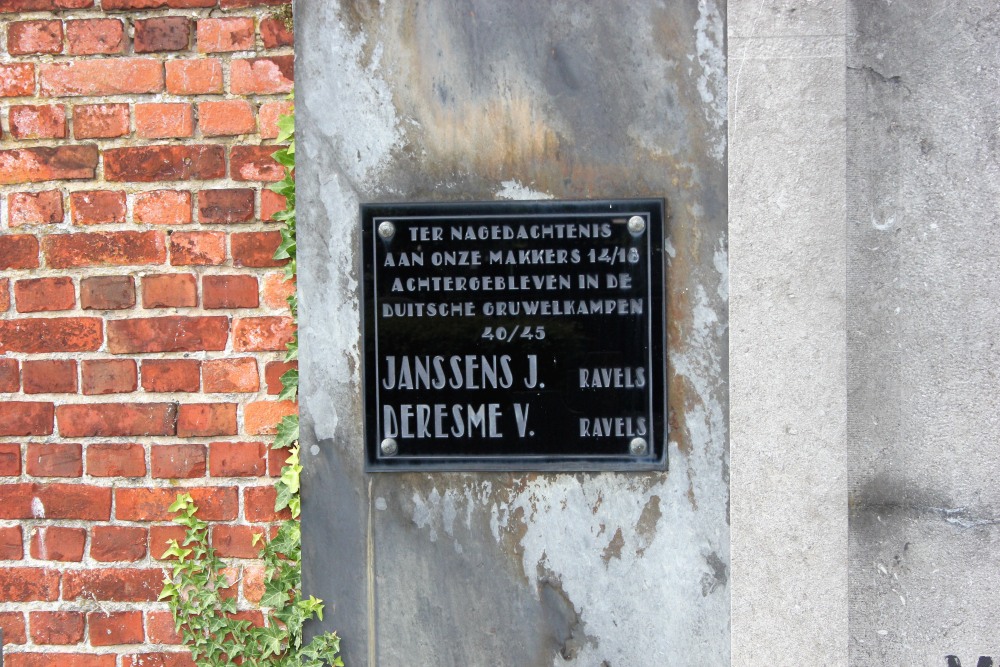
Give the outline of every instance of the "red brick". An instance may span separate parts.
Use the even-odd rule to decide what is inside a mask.
[[[294,57],[289,55],[247,59],[234,59],[230,66],[230,88],[232,93],[239,95],[288,93],[292,91],[294,79]]]
[[[0,504],[0,519],[75,519],[97,521],[106,521],[110,518],[111,504],[111,489],[98,487],[85,486],[78,483],[67,484],[61,483],[49,484],[10,484],[0,485],[0,498],[4,498],[4,502]]]
[[[174,479],[204,477],[206,472],[206,447],[200,444],[186,443],[174,445],[155,445],[151,447],[150,454],[151,474],[153,478]]]
[[[65,277],[17,280],[14,287],[16,310],[22,313],[48,311],[59,311],[72,309],[75,304],[75,288],[71,278]]]
[[[253,108],[247,100],[223,100],[221,101],[203,102],[198,104],[199,124],[203,136],[220,136],[246,134],[254,133],[256,129]]]
[[[261,211],[260,216],[263,221],[274,221],[274,214],[286,210],[286,201],[285,197],[269,190],[265,188],[261,192]]]
[[[73,317],[71,318],[40,318],[9,320],[0,320],[0,352],[17,352],[32,353],[96,351],[103,343],[102,320],[97,318]]]
[[[271,6],[285,5],[290,4],[290,0],[221,0],[221,6],[223,10],[248,8],[248,7]]]
[[[35,82],[34,65],[30,63],[0,63],[0,97],[32,96],[34,92]]]
[[[135,105],[136,132],[139,137],[146,138],[165,138],[188,137],[193,135],[194,124],[192,106],[186,103],[147,103]]]
[[[74,105],[73,110],[73,125],[74,135],[77,139],[94,138],[114,138],[128,135],[130,131],[129,105],[124,103],[115,103],[113,104],[96,104]]]
[[[273,18],[266,18],[260,21],[259,29],[264,47],[269,49],[293,45],[293,32],[286,27],[284,21]]]
[[[99,477],[141,477],[146,474],[145,451],[142,445],[134,443],[96,443],[88,446],[86,454],[86,470],[88,475]]]
[[[0,403],[0,436],[50,435],[53,431],[53,424],[54,404],[47,402],[31,402],[5,401]]]
[[[124,191],[82,191],[70,193],[70,205],[72,222],[76,225],[87,225],[125,223],[126,219],[126,196]]]
[[[251,526],[233,525],[216,525],[211,528],[211,541],[219,556],[225,558],[258,558],[263,544],[262,542],[254,543],[254,536],[264,533],[263,529]]]
[[[210,403],[208,404],[183,404],[179,406],[177,420],[177,435],[181,437],[197,437],[233,435],[237,434],[237,412],[235,403]]]
[[[27,445],[26,464],[27,474],[36,477],[81,477],[83,468],[82,449],[81,444],[67,443],[30,443]]]
[[[293,108],[291,101],[278,101],[276,102],[267,102],[261,105],[258,115],[259,130],[261,138],[267,138],[272,139],[278,137],[278,127],[277,122],[280,117],[284,115],[291,115]],[[285,204],[282,204],[282,210]]]
[[[150,527],[150,541],[149,545],[151,557],[160,560],[164,560],[164,553],[169,547],[169,541],[174,540],[180,543],[185,539],[185,528],[177,525],[155,525]]]
[[[277,425],[285,416],[297,414],[298,410],[297,402],[289,401],[259,401],[247,404],[244,408],[244,432],[253,435],[275,434]]]
[[[153,653],[122,655],[122,667],[197,667],[189,652],[169,652],[167,653]]]
[[[254,442],[214,442],[209,445],[209,472],[212,477],[259,477],[266,474],[266,455],[268,447],[264,443]]]
[[[258,286],[257,277],[246,275],[207,275],[202,278],[204,308],[211,309],[257,308],[259,304]]]
[[[88,632],[91,646],[110,646],[142,643],[144,639],[143,620],[143,615],[141,611],[124,611],[122,612],[91,612],[87,614]]]
[[[37,528],[33,531],[30,548],[31,557],[38,560],[69,562],[82,562],[86,538],[86,529],[50,526],[43,528]]]
[[[43,240],[43,253],[49,266],[53,268],[66,268],[88,266],[126,266],[160,264],[166,261],[166,250],[164,234],[157,231],[120,231],[47,235]]]
[[[93,6],[95,0],[4,0],[0,5],[0,13],[16,13],[32,11],[56,11],[66,9],[81,9]]]
[[[185,17],[176,16],[134,20],[134,49],[136,53],[143,53],[186,50],[189,46],[191,33],[191,20]]]
[[[10,278],[0,278],[0,313],[3,313],[9,310],[10,306]],[[3,386],[3,380],[2,369],[0,369],[0,386]],[[1,388],[0,391],[4,391]]]
[[[75,644],[83,640],[85,618],[83,613],[71,611],[41,612],[34,611],[29,613],[30,634],[34,643],[46,645],[62,645]],[[65,663],[49,663],[61,665]]]
[[[200,222],[204,224],[235,223],[252,221],[254,217],[254,208],[255,190],[248,188],[228,189],[203,190],[198,193],[198,206]]]
[[[154,318],[141,318],[129,320],[117,320],[108,322],[108,350],[114,354],[127,354],[147,352],[216,351],[225,350],[229,329],[229,318],[222,316],[188,317],[177,316]]]
[[[200,362],[196,360],[180,359],[159,360],[149,359],[142,362],[142,387],[149,392],[198,392],[200,385],[200,379],[199,374]]]
[[[0,560],[21,560],[23,557],[23,548],[22,531],[20,526],[13,526],[9,527],[0,527]],[[7,629],[4,625],[4,616],[0,613],[0,627],[4,632],[4,638],[6,644],[8,640]]]
[[[136,301],[134,284],[131,276],[97,276],[81,278],[80,295],[81,308],[85,309],[106,310],[117,310],[130,308],[134,306]]]
[[[55,54],[61,52],[63,35],[62,24],[61,20],[36,20],[30,21],[11,22],[8,26],[7,49],[10,55]]]
[[[135,222],[149,224],[184,225],[192,222],[192,194],[187,191],[163,190],[137,193],[135,197],[134,214]]]
[[[142,286],[142,304],[144,308],[181,307],[193,307],[197,305],[197,282],[194,274],[163,274],[143,276],[141,280]]]
[[[189,60],[171,60],[166,62],[166,86],[169,93],[180,95],[188,95],[221,93],[223,89],[223,78],[221,61],[213,58]]]
[[[16,269],[35,268],[39,267],[38,256],[38,242],[35,236],[29,235],[2,235],[0,239],[0,269]]]
[[[237,489],[233,487],[194,487],[185,489],[169,488],[117,488],[116,493],[116,515],[119,520],[134,521],[168,521],[175,517],[168,509],[180,492],[189,492],[199,509],[198,517],[206,521],[232,521],[237,518],[239,506]]]
[[[48,190],[35,193],[31,192],[20,192],[12,193],[7,196],[8,208],[8,224],[11,228],[23,225],[46,224],[54,224],[61,223],[64,217],[62,195],[59,190]]]
[[[57,180],[94,179],[98,160],[98,151],[96,146],[89,144],[52,147],[38,147],[4,150],[0,150],[0,184],[11,184]]]
[[[177,645],[183,642],[181,635],[176,632],[173,618],[171,612],[151,611],[146,613],[146,632],[150,643],[155,644],[160,644]]]
[[[2,632],[4,645],[18,645],[26,643],[26,629],[24,617],[22,612],[0,612],[0,632]]]
[[[279,145],[269,146],[258,146],[236,145],[231,150],[230,167],[233,180],[240,181],[280,181],[284,176],[283,167],[272,158],[273,153],[283,147]]]
[[[125,52],[126,40],[124,30],[124,24],[119,19],[86,19],[66,21],[66,33],[68,44],[68,54],[75,55],[116,54]]]
[[[56,664],[60,667],[115,667],[115,655],[111,654],[98,655],[74,653],[17,653],[8,655],[6,663],[8,667],[51,667]]]
[[[118,10],[147,9],[170,8],[183,8],[216,7],[218,0],[102,0],[102,7],[105,11]]]
[[[21,472],[21,454],[20,445],[16,443],[0,443],[0,476],[18,476]]]
[[[288,298],[295,294],[296,290],[296,281],[286,279],[283,273],[270,273],[265,277],[263,289],[263,299],[266,306],[273,309],[279,309],[284,310],[288,309]]]
[[[197,22],[197,42],[198,50],[204,53],[252,50],[255,44],[254,20],[250,17],[227,17],[225,18],[216,18],[202,19]]]
[[[297,369],[297,362],[268,362],[265,367],[265,382],[268,395],[277,395],[282,391],[283,387],[280,377],[288,371],[292,369]]]
[[[15,105],[10,107],[9,121],[11,135],[16,139],[32,139],[65,138],[67,134],[67,125],[65,109],[62,105]]]
[[[92,96],[150,93],[162,92],[164,88],[164,71],[162,62],[149,58],[115,58],[113,59],[83,60],[79,59],[54,63],[43,63],[39,65],[39,83],[42,96],[52,97],[85,95]]]
[[[219,145],[160,145],[117,148],[108,149],[104,152],[105,164],[105,178],[109,181],[143,182],[216,179],[225,177],[225,166],[224,147]]]
[[[56,410],[56,417],[61,437],[123,436],[174,435],[176,424],[176,405],[172,403],[139,403],[117,404],[60,405]]]
[[[202,265],[219,265],[224,263],[226,259],[226,234],[222,232],[176,232],[170,235],[170,264],[177,266]]]
[[[265,591],[264,578],[264,569],[262,565],[256,564],[248,564],[243,566],[242,571],[242,576],[243,596],[247,601],[255,604],[260,602]]]
[[[133,392],[138,388],[138,375],[136,362],[131,359],[103,359],[101,360],[83,360],[81,364],[82,386],[82,393],[86,395],[100,395]]]
[[[256,232],[234,233],[231,236],[232,254],[234,266],[255,267],[259,268],[283,266],[288,260],[275,260],[273,256],[281,242],[281,237],[279,231],[269,231],[267,232]]]
[[[276,489],[272,486],[246,488],[243,493],[244,499],[244,515],[250,523],[262,523],[292,519],[290,512],[287,508],[279,512],[274,511],[276,496]]]
[[[146,528],[136,527],[104,526],[95,526],[92,530],[90,554],[93,559],[102,562],[134,562],[146,557],[147,533]]]
[[[242,393],[255,392],[259,390],[259,376],[256,359],[248,357],[208,360],[202,363],[203,384],[205,393]]]
[[[62,599],[67,600],[82,599],[104,601],[139,602],[155,601],[162,589],[164,570],[157,568],[139,569],[141,568],[117,569],[112,568],[95,570],[72,570],[64,573]]]
[[[234,349],[238,351],[282,351],[286,349],[286,345],[293,340],[294,322],[291,317],[249,317],[236,319],[233,327]]]
[[[52,601],[58,598],[60,576],[57,570],[31,567],[8,567],[0,569],[0,602],[19,602]]]
[[[25,394],[54,393],[74,393],[77,387],[76,376],[76,360],[25,360],[22,367],[23,389]]]

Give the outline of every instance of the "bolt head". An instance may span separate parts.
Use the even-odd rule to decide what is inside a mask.
[[[378,225],[378,233],[383,239],[388,239],[394,236],[395,232],[395,227],[393,223],[388,221],[384,221]]]
[[[631,217],[628,221],[627,225],[630,232],[636,234],[641,234],[645,230],[646,226],[645,219],[641,216],[636,215]]]
[[[630,453],[634,456],[640,456],[646,454],[647,447],[647,443],[645,439],[640,437],[636,437],[631,440],[629,447]]]
[[[398,445],[395,439],[391,438],[385,438],[380,444],[380,450],[383,456],[395,456],[398,452]]]

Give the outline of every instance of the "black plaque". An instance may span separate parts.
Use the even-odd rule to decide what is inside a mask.
[[[664,200],[632,200],[447,203],[375,203],[362,205],[364,362],[366,465],[368,471],[445,470],[652,470],[666,467],[665,325],[663,235]]]

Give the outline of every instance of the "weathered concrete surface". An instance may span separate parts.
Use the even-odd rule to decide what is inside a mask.
[[[733,2],[729,17],[731,303],[732,497],[732,664],[743,666],[846,665],[848,636],[845,399],[845,17],[843,0]]]
[[[1000,8],[992,1],[921,0],[910,2],[855,2],[848,62],[849,304],[849,438],[851,445],[851,665],[946,665],[946,655],[956,655],[964,665],[975,665],[980,654],[1000,660],[1000,638],[996,610],[1000,592],[1000,425],[997,386],[1000,351],[997,343],[1000,237],[1000,164],[996,84],[1000,70]]]
[[[348,664],[359,665],[609,665],[723,665],[729,662],[727,378],[726,99],[724,3],[707,0],[586,3],[473,0],[298,3],[296,10],[299,243],[305,587],[329,603],[323,627],[340,630]],[[373,200],[628,197],[665,196],[669,203],[669,299],[670,472],[663,474],[363,474],[358,297],[358,202]]]

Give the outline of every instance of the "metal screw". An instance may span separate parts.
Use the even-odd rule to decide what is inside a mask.
[[[385,438],[380,444],[380,450],[383,456],[395,456],[398,452],[398,445],[395,439],[391,438]]]
[[[378,227],[378,232],[380,236],[384,239],[389,239],[393,237],[396,231],[395,227],[393,223],[389,221],[385,221],[380,223]]]
[[[640,456],[646,454],[647,444],[645,438],[637,437],[631,440],[629,447],[630,453],[634,456]]]
[[[646,226],[645,219],[641,216],[636,215],[631,217],[628,221],[627,226],[630,232],[637,234],[641,234],[645,230]]]

